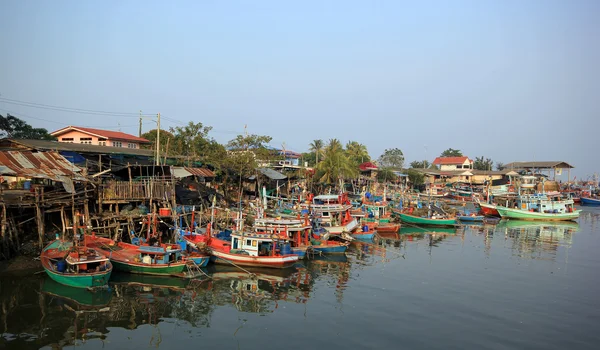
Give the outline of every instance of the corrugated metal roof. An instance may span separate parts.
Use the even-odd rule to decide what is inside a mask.
[[[270,168],[259,168],[258,171],[263,175],[271,179],[272,180],[283,180],[287,178],[286,176]],[[257,177],[253,175],[248,178],[248,179],[253,180]]]
[[[215,174],[210,169],[204,168],[181,167],[180,167],[173,167],[173,173],[175,177],[180,178],[191,176],[198,176],[202,177],[209,178],[215,177]]]
[[[197,168],[185,167],[184,169],[189,172],[193,175],[203,177],[215,177],[215,174],[210,169],[204,168]]]
[[[3,174],[23,177],[48,179],[60,182],[64,182],[70,180],[85,181],[86,179],[80,175],[81,169],[68,161],[57,152],[42,152],[20,151],[0,151],[0,169]]]
[[[542,169],[547,168],[545,169],[554,168],[575,168],[568,163],[561,161],[532,161],[530,162],[513,162],[505,165],[505,169],[524,169],[533,168]]]

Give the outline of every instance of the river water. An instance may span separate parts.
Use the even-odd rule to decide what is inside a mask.
[[[403,227],[400,233],[378,237],[372,244],[354,244],[346,257],[321,257],[289,271],[254,270],[255,279],[234,268],[209,268],[211,279],[189,281],[114,273],[109,290],[93,293],[71,289],[54,283],[43,274],[0,279],[0,349],[132,349],[136,348],[185,349],[209,348],[226,349],[353,349],[357,348],[466,349],[598,349],[600,345],[600,209],[585,209],[577,223],[534,223],[505,220],[496,226],[467,226],[428,233],[414,227]]]

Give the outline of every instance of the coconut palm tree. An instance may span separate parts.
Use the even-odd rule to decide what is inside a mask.
[[[356,165],[358,165],[371,160],[366,146],[356,141],[349,141],[346,145],[346,153],[350,160]]]
[[[309,145],[310,147],[310,151],[315,153],[316,157],[316,165],[318,165],[319,161],[319,155],[322,154],[324,146],[324,144],[322,140],[320,139],[316,139]]]
[[[318,166],[318,177],[320,182],[327,183],[334,183],[339,180],[340,181],[346,178],[357,176],[356,175],[358,171],[357,169],[347,156],[339,140],[335,139],[331,139],[324,152],[324,158]]]

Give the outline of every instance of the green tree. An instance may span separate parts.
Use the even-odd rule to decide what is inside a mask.
[[[166,130],[160,130],[160,151],[161,155],[167,154],[169,156],[176,155],[173,149],[172,144],[173,146],[174,135],[170,132]],[[141,146],[146,149],[156,150],[157,130],[158,129],[154,129],[142,134],[142,137],[152,142],[148,145]],[[169,145],[169,149],[167,151],[167,144]]]
[[[378,181],[383,182],[393,181],[394,180],[398,177],[394,174],[392,169],[388,168],[380,168],[377,173],[377,177]]]
[[[441,157],[462,157],[463,155],[461,151],[456,149],[448,148],[448,149],[442,152],[440,156]]]
[[[473,168],[476,170],[492,170],[493,165],[493,161],[489,158],[485,159],[482,155],[481,157],[476,157],[476,158],[473,163]]]
[[[367,148],[365,145],[355,141],[349,141],[346,145],[346,153],[349,159],[357,166],[365,162],[371,161]]]
[[[408,168],[407,173],[410,183],[414,186],[418,186],[424,183],[424,174],[414,169],[409,169]]]
[[[0,114],[0,137],[3,137],[17,139],[27,139],[50,140],[56,140],[53,136],[48,133],[47,129],[41,128],[34,128],[26,122],[18,118],[7,113],[5,117]]]
[[[501,171],[505,169],[505,164],[501,162],[496,162],[496,170]]]
[[[396,148],[386,149],[382,155],[380,156],[378,161],[380,167],[385,168],[401,169],[404,164],[404,157],[403,153],[400,149]]]
[[[422,160],[424,161],[414,161],[410,163],[411,168],[417,168],[424,169],[429,168],[433,165],[431,163],[426,160]]]
[[[309,146],[310,146],[310,150],[315,156],[315,165],[319,164],[319,159],[323,152],[324,146],[323,140],[319,139],[315,139]]]
[[[331,139],[324,152],[324,157],[317,167],[317,177],[321,183],[335,184],[337,180],[341,182],[344,178],[356,177],[358,174],[358,170],[346,155],[340,141],[336,139]]]

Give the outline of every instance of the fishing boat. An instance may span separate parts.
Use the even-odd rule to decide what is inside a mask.
[[[220,235],[212,235],[211,228],[211,224],[208,224],[204,234],[188,232],[182,237],[189,243],[197,246],[201,244],[205,245],[211,256],[211,261],[221,264],[233,264],[241,266],[279,268],[286,268],[291,267],[299,261],[299,256],[293,253],[287,236],[263,233],[237,231]]]
[[[329,240],[322,237],[316,238],[311,238],[311,231],[312,227],[307,218],[303,219],[256,218],[254,224],[254,229],[256,233],[263,234],[270,234],[287,236],[291,245],[292,252],[301,258],[305,257],[307,253],[326,254],[335,254],[344,253],[347,249],[349,243],[345,242]]]
[[[156,243],[151,245],[143,243],[138,245],[124,242],[116,242],[108,238],[99,237],[94,234],[86,239],[86,245],[98,249],[109,257],[115,268],[120,271],[139,274],[160,275],[183,277],[193,277],[199,275],[198,266],[192,259],[186,259],[181,248],[178,244],[162,244]]]
[[[105,286],[108,283],[113,267],[108,258],[95,249],[79,244],[77,238],[73,241],[62,240],[57,238],[45,247],[42,251],[40,258],[43,267],[50,278],[57,282],[68,286],[80,288],[88,288]]]
[[[600,205],[600,198],[596,198],[589,196],[581,196],[580,199],[581,205],[598,206]]]
[[[487,203],[479,203],[480,207],[481,207],[481,211],[484,216],[495,216],[500,217],[500,215],[497,209],[495,204]]]
[[[393,209],[393,212],[397,214],[400,218],[400,220],[404,223],[416,225],[437,226],[454,226],[457,222],[455,218],[448,218],[444,213],[440,213],[436,210],[429,210],[433,213],[429,216],[417,216],[412,214],[414,208],[410,208],[406,210]],[[433,206],[431,207],[438,208]]]
[[[484,215],[481,215],[481,209],[472,202],[466,202],[461,214],[457,214],[456,219],[463,222],[482,222],[484,218]]]
[[[523,220],[539,220],[552,221],[575,220],[580,216],[581,210],[575,209],[573,200],[562,200],[560,193],[550,194],[538,193],[540,194],[530,194],[520,195],[517,200],[517,204],[515,208],[511,208],[498,206],[497,209],[502,218],[518,219]]]
[[[376,231],[379,233],[395,233],[399,231],[401,227],[401,223],[388,223],[386,224],[380,224],[376,226]]]
[[[362,228],[351,233],[351,235],[353,238],[365,241],[371,241],[373,238],[376,232],[373,228],[368,225],[363,225]]]
[[[339,195],[320,195],[312,197],[309,209],[311,213],[314,232],[318,234],[320,227],[332,235],[339,235],[343,233],[349,233],[355,230],[359,227],[359,222],[350,213],[352,206],[349,201],[346,193]]]

